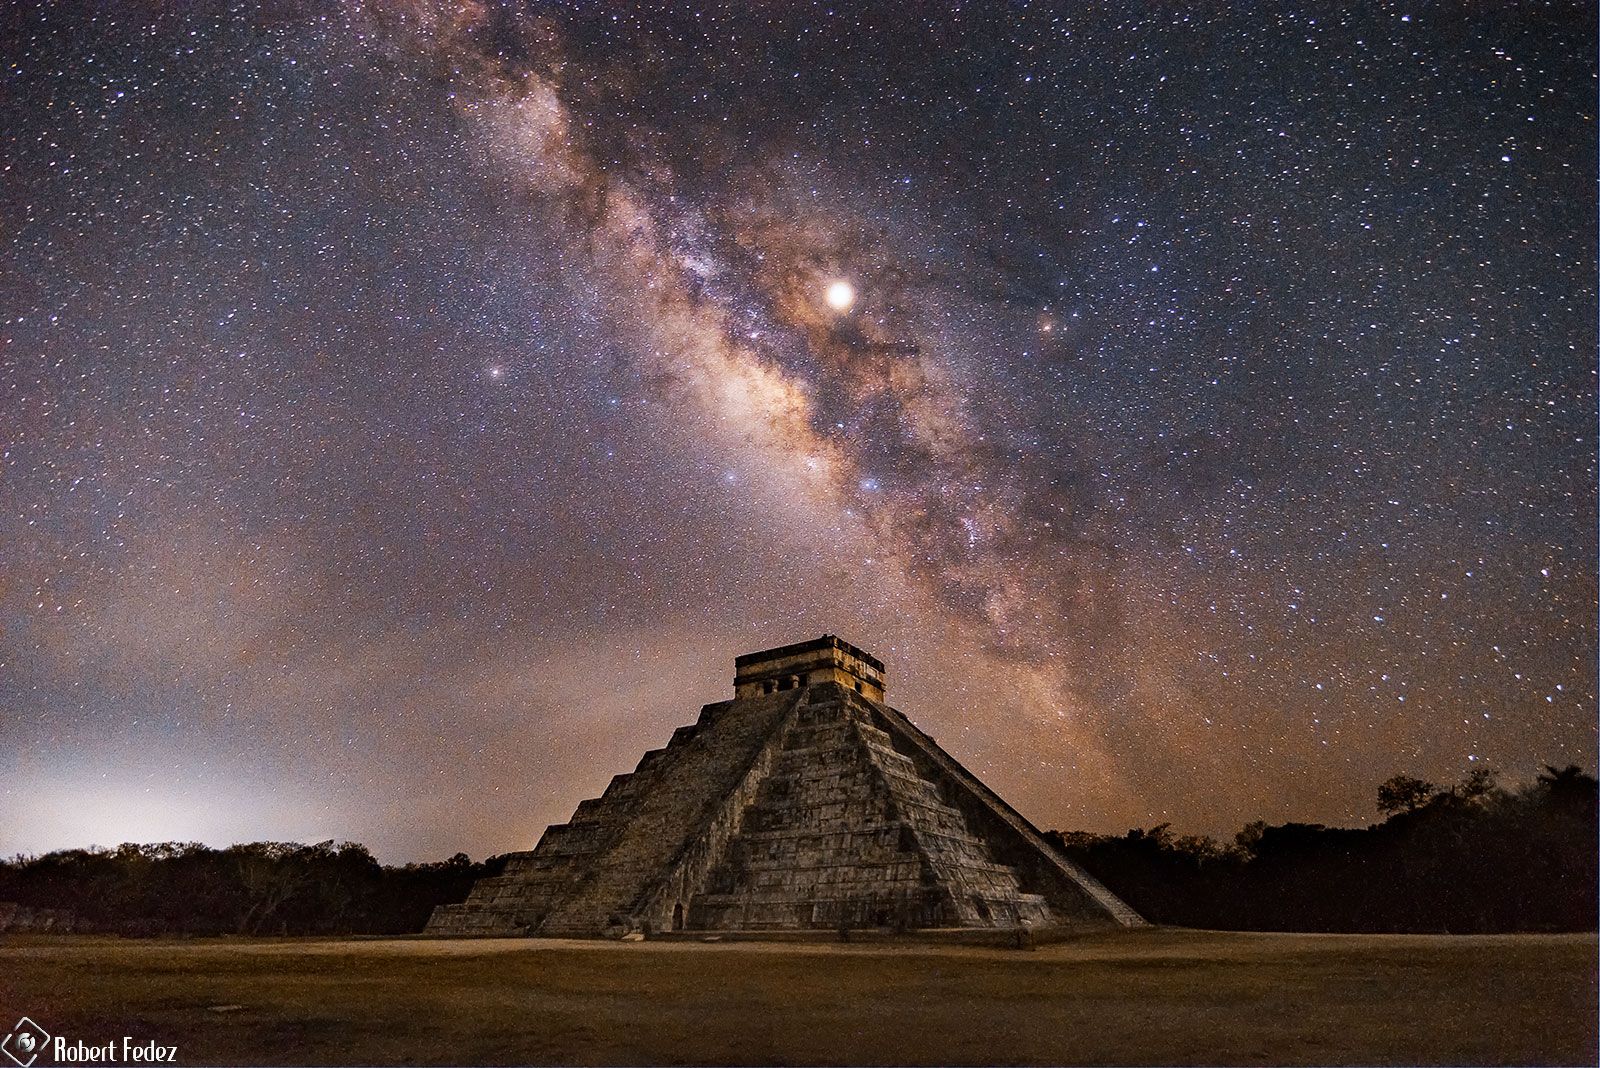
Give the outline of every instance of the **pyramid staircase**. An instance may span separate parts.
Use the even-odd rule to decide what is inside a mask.
[[[1043,925],[1051,919],[1044,897],[1022,891],[1016,870],[995,861],[983,843],[968,831],[963,817],[871,721],[872,711],[863,698],[835,686],[812,698],[785,732],[776,761],[705,889],[693,899],[688,927],[705,930],[882,927],[911,928]]]

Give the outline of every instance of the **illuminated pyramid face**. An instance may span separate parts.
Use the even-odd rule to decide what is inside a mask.
[[[616,776],[601,798],[581,802],[570,822],[548,828],[534,851],[513,856],[502,875],[479,881],[465,903],[437,908],[428,928],[431,933],[585,936],[642,932],[886,928],[894,930],[1141,923],[1132,910],[1051,847],[1036,830],[899,713],[885,704],[882,662],[836,637],[828,637],[737,658],[734,700],[706,706],[695,724],[677,729],[667,747],[646,753],[633,773]]]

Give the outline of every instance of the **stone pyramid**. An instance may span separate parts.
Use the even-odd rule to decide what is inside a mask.
[[[601,797],[581,802],[569,823],[548,827],[534,851],[514,854],[501,875],[478,881],[465,902],[436,908],[426,932],[453,935],[616,936],[627,932],[967,928],[1143,924],[1136,912],[1046,842],[1036,829],[896,710],[885,705],[882,663],[832,635],[736,658],[735,699],[703,707],[697,723],[677,729],[666,747],[647,752],[632,773],[615,776]]]

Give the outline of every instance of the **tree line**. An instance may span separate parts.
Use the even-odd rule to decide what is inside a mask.
[[[1238,930],[1370,932],[1487,932],[1595,930],[1597,917],[1600,801],[1595,778],[1571,766],[1545,769],[1533,782],[1512,790],[1500,786],[1491,772],[1479,771],[1447,789],[1407,775],[1395,775],[1377,790],[1382,822],[1359,830],[1300,823],[1247,825],[1229,844],[1207,837],[1174,835],[1166,824],[1117,836],[1051,832],[1046,836],[1153,923]]]
[[[1401,774],[1378,788],[1383,822],[1359,830],[1301,823],[1249,824],[1229,844],[1201,836],[1177,836],[1165,824],[1116,836],[1051,832],[1046,836],[1153,923],[1220,929],[1377,932],[1465,932],[1595,930],[1597,908],[1597,813],[1597,780],[1576,767],[1550,768],[1526,786],[1506,789],[1482,771],[1447,789]],[[476,863],[460,853],[442,862],[383,866],[359,843],[261,843],[217,849],[191,842],[67,850],[0,862],[0,901],[73,912],[77,929],[137,935],[399,934],[420,931],[435,905],[463,900],[476,880],[503,871],[506,855]]]
[[[72,849],[0,863],[0,900],[38,908],[66,909],[75,916],[75,929],[136,935],[399,934],[420,931],[436,904],[462,901],[476,880],[502,871],[505,856],[474,862],[461,852],[443,862],[382,866],[363,845],[329,841],[313,844],[261,842],[216,849],[197,843],[125,844],[113,849]]]

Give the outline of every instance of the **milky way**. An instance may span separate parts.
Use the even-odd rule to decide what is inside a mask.
[[[637,12],[619,5],[295,5],[270,10],[12,7],[4,18],[3,486],[0,669],[7,851],[134,839],[354,838],[392,859],[521,848],[708,702],[726,696],[734,654],[835,631],[888,661],[891,699],[1041,825],[1106,830],[1164,822],[1217,833],[1252,818],[1365,822],[1376,783],[1400,770],[1449,782],[1482,765],[1522,778],[1544,762],[1593,764],[1595,745],[1594,12],[1576,4],[1505,13],[1326,6],[1252,15],[1005,6],[951,13],[766,5]]]

